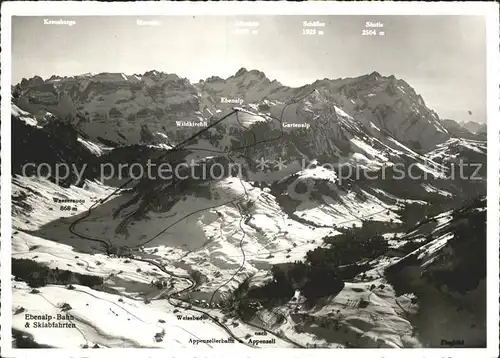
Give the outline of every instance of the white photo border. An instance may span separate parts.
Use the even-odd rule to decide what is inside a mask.
[[[1,7],[1,164],[1,236],[4,240],[1,248],[1,356],[27,358],[47,354],[53,357],[108,357],[112,355],[138,355],[149,357],[214,357],[257,356],[262,358],[282,356],[291,357],[323,357],[334,355],[340,357],[398,357],[402,354],[408,357],[499,357],[499,215],[500,211],[499,198],[500,185],[499,174],[500,153],[499,138],[500,128],[499,23],[499,8],[496,2],[334,2],[327,1],[311,2],[291,2],[281,1],[233,2],[229,1],[217,2],[117,2],[103,3],[87,1],[81,2],[61,2],[57,1],[23,2],[14,1],[3,3]],[[11,130],[10,110],[11,74],[11,16],[92,16],[100,16],[166,16],[215,15],[219,16],[238,15],[462,15],[477,15],[486,18],[487,44],[487,103],[488,147],[487,162],[488,166],[487,195],[487,348],[459,348],[405,349],[403,353],[395,349],[331,349],[283,349],[279,348],[255,350],[239,345],[230,345],[212,350],[199,348],[143,349],[124,349],[120,348],[91,350],[73,349],[12,349],[11,330],[12,322],[11,261]]]

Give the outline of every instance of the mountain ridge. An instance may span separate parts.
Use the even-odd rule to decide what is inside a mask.
[[[134,127],[147,127],[159,141],[167,135],[164,126],[170,131],[175,130],[174,119],[180,117],[187,122],[205,122],[214,114],[229,108],[231,103],[241,103],[248,107],[278,107],[303,94],[316,90],[319,97],[303,109],[302,113],[328,114],[332,109],[321,105],[332,103],[358,120],[367,128],[381,128],[379,136],[386,132],[411,147],[427,149],[448,139],[449,135],[435,112],[427,108],[422,97],[404,81],[392,76],[385,77],[376,72],[357,77],[319,80],[299,87],[287,87],[276,80],[272,81],[260,70],[242,68],[233,75],[225,79],[215,76],[194,83],[177,75],[151,70],[141,75],[128,75],[108,72],[68,77],[52,76],[44,81],[39,75],[23,80],[13,88],[17,106],[39,117],[43,117],[47,112],[63,118],[68,118],[96,141],[98,136],[112,142],[127,144],[138,143],[141,137]],[[119,129],[107,128],[113,122]]]
[[[64,308],[80,315],[90,312],[91,325],[101,328],[111,319],[119,328],[141,323],[141,335],[130,341],[131,329],[92,336],[92,345],[117,346],[116,337],[127,337],[129,346],[167,346],[174,341],[182,345],[186,334],[178,315],[200,313],[208,320],[201,326],[188,326],[203,338],[224,332],[234,337],[251,337],[255,329],[273,336],[278,346],[320,347],[406,347],[439,346],[432,328],[411,316],[437,302],[447,305],[446,297],[420,304],[416,298],[428,299],[412,287],[400,287],[407,277],[396,277],[389,283],[383,269],[395,263],[414,270],[411,253],[421,249],[428,255],[422,265],[437,257],[459,269],[457,273],[433,267],[432,283],[455,283],[475,255],[458,262],[441,250],[434,253],[432,245],[450,237],[458,226],[447,225],[440,214],[463,203],[468,197],[485,195],[485,179],[445,178],[458,162],[485,163],[486,142],[451,137],[435,114],[406,82],[374,72],[354,79],[322,80],[294,89],[269,80],[262,72],[244,69],[226,79],[214,78],[195,85],[176,75],[152,71],[129,77],[120,73],[89,74],[78,78],[24,81],[12,98],[13,148],[13,254],[21,259],[14,266],[14,328],[32,334],[37,344],[69,344],[25,327],[20,312],[54,311],[58,309],[39,300],[40,293],[50,302],[64,300]],[[191,170],[192,176],[163,178],[142,175],[139,179],[115,175],[106,181],[98,180],[99,164],[144,164],[150,161],[156,164],[184,165],[179,176]],[[26,163],[72,164],[73,174],[64,182],[31,176],[20,168]],[[463,254],[482,237],[478,229],[485,219],[479,216],[475,225],[455,240],[454,250]],[[225,169],[232,163],[242,164],[242,176],[226,170],[220,178],[201,177],[202,171],[220,165]],[[395,166],[402,165],[421,177],[396,178]],[[137,316],[116,315],[121,303],[134,308]],[[81,274],[98,279],[103,285],[86,285]],[[87,163],[90,171],[76,183],[75,177]],[[478,338],[471,344],[481,344],[482,328],[473,330]],[[356,169],[355,175],[344,177],[342,170]],[[76,335],[72,344],[89,346]],[[421,326],[425,331],[422,337],[411,332]],[[470,279],[472,289],[482,272]],[[180,127],[178,123],[196,123],[194,127]],[[453,323],[468,324],[458,316]],[[271,168],[259,168],[260,160]],[[471,241],[469,231],[479,236]]]

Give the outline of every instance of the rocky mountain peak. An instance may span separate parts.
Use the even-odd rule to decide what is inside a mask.
[[[32,87],[39,86],[44,84],[44,82],[43,78],[37,75],[35,75],[35,76],[29,79],[23,78],[21,82],[21,86],[24,87]]]
[[[234,76],[237,77],[243,76],[244,74],[248,73],[247,69],[243,67],[239,69]]]
[[[380,133],[389,133],[407,145],[417,142],[419,148],[429,148],[447,138],[448,134],[435,113],[426,107],[424,101],[405,81],[397,79],[393,76],[385,77],[376,71],[369,74],[353,78],[325,79],[316,81],[312,84],[296,88],[287,87],[276,81],[271,82],[262,71],[241,67],[236,74],[225,79],[214,75],[195,85],[177,75],[154,70],[150,70],[141,75],[126,75],[122,73],[107,73],[93,74],[89,77],[60,78],[56,75],[45,81],[39,76],[20,82],[25,85],[18,89],[20,96],[18,105],[24,110],[42,117],[48,112],[65,117],[79,113],[88,119],[81,129],[95,139],[101,138],[124,144],[136,143],[141,140],[140,130],[133,129],[147,123],[152,133],[165,133],[178,127],[177,121],[181,118],[195,122],[203,121],[208,114],[225,109],[222,105],[228,100],[259,106],[266,101],[284,103],[297,96],[305,95],[315,89],[319,91],[317,96],[310,95],[300,111],[315,112],[320,115],[340,110],[369,128],[380,128]],[[101,103],[109,100],[109,108],[103,108]],[[120,97],[115,97],[119,87]]]
[[[266,78],[266,77],[265,73],[256,69],[248,70],[245,68],[243,67],[239,69],[233,77],[235,78],[244,77],[254,77],[258,79],[262,79]]]
[[[371,80],[379,80],[383,78],[383,76],[379,73],[376,71],[372,72],[372,73],[368,75],[368,79]]]

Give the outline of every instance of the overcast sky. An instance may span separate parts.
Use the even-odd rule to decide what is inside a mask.
[[[481,17],[463,16],[314,16],[204,17],[178,17],[139,18],[143,20],[158,20],[160,26],[139,26],[136,17],[81,17],[63,18],[76,21],[74,26],[44,24],[44,19],[39,17],[14,17],[12,35],[12,83],[37,75],[46,78],[54,74],[70,76],[90,72],[123,72],[127,74],[140,73],[153,69],[177,74],[194,82],[215,75],[226,78],[242,67],[264,71],[271,80],[275,79],[286,85],[299,86],[325,78],[354,77],[377,71],[385,76],[392,74],[408,82],[441,117],[462,121],[473,120],[484,123],[486,116],[486,54],[485,23]],[[302,36],[302,21],[324,21],[323,36]],[[242,35],[235,34],[237,20],[259,22],[258,34]],[[361,36],[366,21],[383,22],[385,36]]]

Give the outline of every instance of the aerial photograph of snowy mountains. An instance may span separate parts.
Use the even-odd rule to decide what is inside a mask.
[[[118,16],[12,16],[11,21],[11,75],[10,94],[10,237],[11,275],[1,279],[12,290],[10,337],[3,337],[13,349],[176,348],[240,348],[246,350],[270,348],[484,348],[490,345],[487,334],[487,218],[487,139],[488,135],[486,19],[482,15],[238,15]]]

